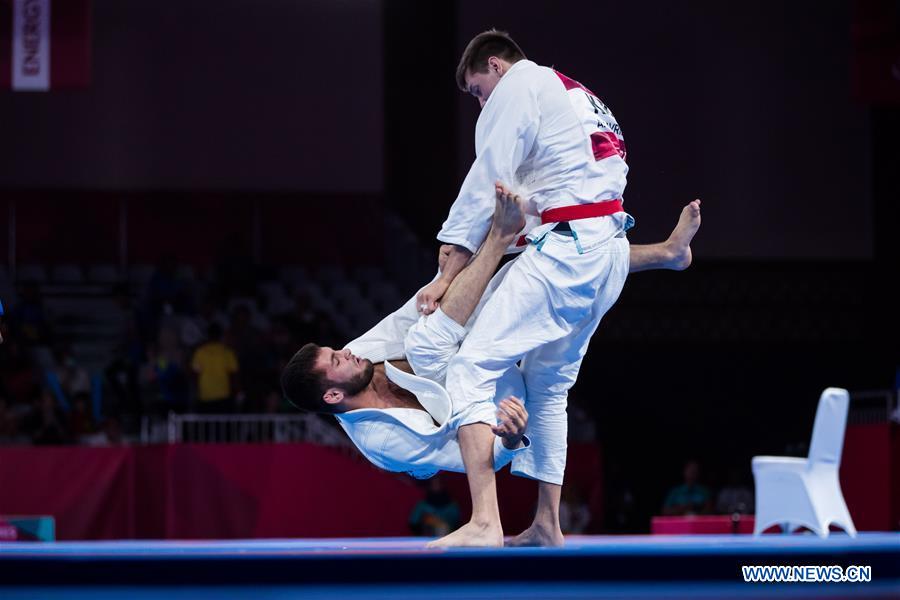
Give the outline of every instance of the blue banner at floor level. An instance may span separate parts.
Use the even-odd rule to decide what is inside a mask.
[[[0,515],[0,542],[7,541],[32,541],[51,542],[55,540],[55,519],[51,516],[26,516],[22,515],[4,516]]]

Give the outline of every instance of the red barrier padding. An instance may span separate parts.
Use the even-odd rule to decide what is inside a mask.
[[[59,447],[0,447],[0,514],[46,514],[56,517],[58,539],[201,538],[371,536],[408,535],[407,516],[423,493],[409,480],[377,470],[354,456],[335,449],[307,444],[277,444],[268,445],[185,445],[113,448]]]
[[[350,451],[308,444],[259,444],[183,445],[108,448],[66,447],[0,447],[0,514],[43,514],[55,516],[57,539],[186,539],[294,537],[366,537],[410,535],[407,519],[424,492],[411,478],[378,470]],[[530,524],[536,493],[535,482],[510,475],[507,470],[498,477],[498,492],[507,533],[516,534]],[[567,481],[582,488],[582,494],[594,496],[601,477],[599,449],[590,443],[570,446]],[[464,475],[448,474],[447,485],[460,506],[463,519],[469,518],[469,495]]]
[[[654,516],[651,523],[651,534],[658,535],[709,534],[752,534],[755,521],[754,516],[742,516],[736,519],[729,515],[699,515],[695,516]]]

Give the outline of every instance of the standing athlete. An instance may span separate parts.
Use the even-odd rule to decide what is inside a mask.
[[[446,385],[459,426],[458,437],[472,496],[473,511],[470,523],[432,544],[438,546],[501,546],[503,542],[492,462],[494,395],[498,378],[520,359],[527,392],[532,447],[522,471],[539,482],[538,506],[534,524],[511,542],[517,545],[558,545],[563,542],[557,518],[566,457],[566,401],[591,337],[603,315],[618,298],[629,270],[629,245],[625,233],[634,220],[621,208],[627,170],[623,133],[609,109],[588,89],[557,71],[531,62],[507,34],[493,30],[477,35],[466,47],[457,70],[458,87],[476,97],[481,107],[475,134],[476,157],[437,239],[452,246],[440,278],[421,291],[417,302],[424,313],[434,309],[449,285],[483,241],[489,228],[494,205],[491,183],[504,182],[526,201],[526,236],[517,243],[525,248],[506,274],[448,367]]]

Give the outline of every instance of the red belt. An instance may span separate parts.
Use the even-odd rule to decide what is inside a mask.
[[[613,199],[615,200],[604,201],[588,204],[583,204],[559,207],[546,210],[541,215],[542,224],[565,222],[589,218],[604,216],[608,216],[623,211],[622,199]],[[517,240],[516,246],[520,247],[526,245],[527,241],[524,235]]]

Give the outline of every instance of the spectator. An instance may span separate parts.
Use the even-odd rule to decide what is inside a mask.
[[[579,398],[570,392],[567,408],[568,432],[568,439],[569,443],[578,442],[593,442],[597,440],[596,426],[596,422],[585,409]]]
[[[262,400],[268,387],[268,382],[277,379],[278,375],[274,370],[276,362],[265,342],[265,332],[254,323],[253,313],[247,304],[242,303],[236,305],[232,311],[231,325],[228,334],[229,345],[234,349],[241,371],[241,388],[254,403]],[[261,407],[253,405],[251,412],[257,411]]]
[[[147,290],[147,299],[148,307],[152,315],[156,317],[163,314],[191,312],[192,303],[188,286],[176,275],[176,265],[175,256],[167,255],[162,257],[148,283]]]
[[[278,318],[273,321],[269,336],[269,343],[273,356],[279,361],[289,361],[300,345],[292,335],[288,324],[285,318]],[[275,375],[281,371],[280,365],[275,365]]]
[[[139,334],[137,318],[126,286],[119,285],[114,289],[118,311],[114,312],[112,320],[116,333],[117,343],[113,358],[104,371],[106,387],[104,414],[117,415],[127,412],[138,415],[142,412],[139,400],[140,396],[138,385],[138,370],[145,354]]]
[[[282,410],[284,402],[283,394],[280,389],[272,388],[266,395],[262,407],[265,414],[276,414],[283,411]]]
[[[709,490],[706,486],[699,484],[700,470],[698,462],[690,459],[684,466],[683,474],[684,482],[680,485],[670,490],[665,500],[663,511],[665,515],[684,515],[707,514],[711,512],[711,498]]]
[[[296,295],[294,302],[294,310],[286,317],[287,325],[295,339],[297,339],[304,343],[308,340],[316,339],[319,334],[318,320],[316,312],[313,308],[309,295],[305,292],[301,292]]]
[[[0,371],[6,394],[11,404],[25,404],[29,403],[39,385],[38,371],[35,369],[33,361],[29,354],[22,346],[18,339],[12,339],[3,344],[0,354]]]
[[[315,310],[312,302],[307,292],[301,292],[296,295],[294,311],[286,316],[287,325],[293,338],[298,341],[300,345],[312,340],[321,340],[321,345],[330,345],[341,344],[340,337],[336,334],[331,318],[323,312]]]
[[[39,286],[33,282],[26,282],[22,288],[20,303],[13,309],[10,319],[14,327],[13,335],[22,343],[27,345],[48,344],[51,340],[48,320],[40,294]]]
[[[107,445],[114,446],[126,445],[123,435],[121,424],[117,417],[110,417],[104,422],[103,431],[106,437]]]
[[[102,424],[101,430],[92,435],[82,438],[82,443],[91,446],[122,446],[126,443],[123,437],[121,424],[118,418],[113,416],[106,419]]]
[[[442,536],[458,528],[460,519],[459,508],[446,490],[440,476],[435,476],[427,481],[425,498],[416,504],[409,518],[409,525],[412,532],[416,535],[428,537],[437,537]]]
[[[199,314],[185,316],[181,319],[180,328],[180,337],[182,344],[189,348],[198,346],[207,340],[206,336],[210,325],[215,322],[224,330],[228,323],[227,315],[219,308],[212,294],[207,294],[200,306]]]
[[[560,527],[563,534],[583,534],[591,520],[591,513],[589,508],[582,499],[581,495],[573,485],[564,485],[561,491],[561,496],[559,513]]]
[[[754,511],[754,498],[753,491],[746,485],[741,476],[741,471],[733,467],[729,469],[727,485],[718,493],[716,504],[716,509],[719,514],[752,514]]]
[[[155,378],[158,385],[159,396],[166,410],[181,412],[187,410],[190,384],[187,370],[185,353],[178,342],[178,337],[174,329],[167,327],[162,327],[158,336],[158,346],[152,358],[152,366]]]
[[[91,388],[90,378],[86,370],[78,364],[70,348],[64,345],[58,345],[54,350],[53,354],[54,364],[52,372],[64,397],[62,401],[71,401],[77,394],[90,394]]]
[[[9,408],[8,400],[4,397],[0,396],[0,444],[8,443],[14,440],[17,434],[17,422]]]
[[[147,285],[142,309],[140,313],[139,326],[142,338],[145,341],[154,339],[161,322],[165,319],[171,319],[177,314],[184,314],[192,312],[194,308],[190,287],[177,277],[175,257],[168,255],[162,258]]]
[[[66,443],[69,437],[62,423],[62,419],[54,396],[48,389],[44,388],[34,398],[33,409],[26,419],[25,428],[30,432],[33,443],[37,445],[46,444],[59,444]]]
[[[68,431],[76,440],[93,433],[93,421],[89,407],[90,396],[86,393],[82,392],[74,396],[72,402],[72,407],[68,416]]]
[[[208,337],[209,341],[199,347],[194,353],[192,361],[192,368],[197,378],[198,401],[197,410],[201,413],[224,413],[233,412],[235,398],[238,393],[237,378],[239,371],[239,364],[234,352],[222,342],[223,333],[221,328],[216,322],[209,326]]]
[[[621,463],[610,457],[606,463],[608,470],[605,486],[601,485],[593,487],[592,506],[602,506],[604,499],[608,498],[606,523],[609,533],[635,533],[641,529],[637,498],[635,493],[630,471],[626,470]]]

